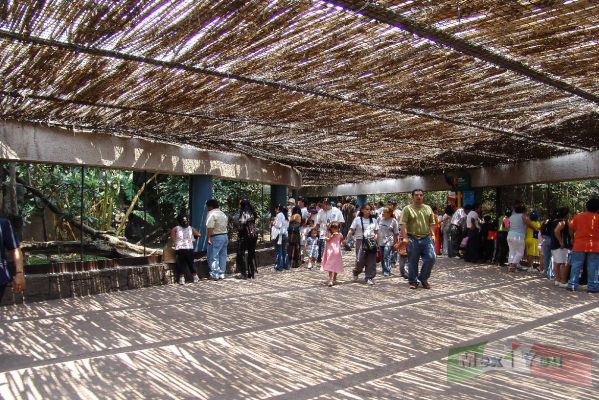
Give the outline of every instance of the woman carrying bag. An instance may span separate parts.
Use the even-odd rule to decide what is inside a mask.
[[[358,282],[358,277],[365,269],[365,282],[369,285],[374,285],[374,278],[376,274],[376,253],[378,249],[377,239],[378,233],[378,224],[377,219],[370,215],[372,210],[369,205],[363,205],[358,215],[352,223],[348,234],[347,241],[355,235],[356,263],[353,273],[354,282]]]

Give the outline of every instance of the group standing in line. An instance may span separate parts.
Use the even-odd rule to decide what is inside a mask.
[[[307,205],[304,199],[289,199],[287,205],[277,204],[271,226],[271,238],[275,246],[275,271],[291,270],[307,263],[307,269],[318,267],[327,274],[327,286],[334,286],[338,283],[337,276],[344,270],[342,250],[355,249],[355,264],[352,270],[353,280],[358,281],[363,273],[366,285],[374,285],[379,261],[383,276],[389,276],[399,260],[399,274],[408,281],[409,289],[432,288],[429,281],[437,255],[460,257],[467,262],[486,262],[507,265],[507,272],[538,270],[558,285],[575,291],[583,282],[589,292],[599,292],[598,272],[599,268],[599,199],[592,199],[587,202],[587,211],[578,214],[569,222],[569,209],[559,208],[541,223],[538,211],[528,212],[522,202],[517,202],[495,222],[488,216],[480,217],[481,207],[478,203],[461,207],[447,206],[442,216],[437,215],[437,209],[424,204],[424,191],[416,188],[412,193],[412,203],[400,210],[394,202],[362,205],[358,208],[348,199],[340,208],[330,199]],[[227,217],[218,207],[216,200],[206,202],[208,213],[206,221],[208,250],[207,255],[211,279],[219,280],[225,277],[228,244]],[[254,279],[257,266],[255,254],[258,231],[256,224],[257,216],[249,201],[243,200],[239,203],[237,256],[236,261],[238,276],[243,279]],[[171,232],[177,255],[177,269],[180,284],[185,282],[184,273],[188,267],[194,282],[198,280],[197,271],[193,264],[193,239],[200,237],[200,233],[189,225],[186,217],[180,217],[178,225]],[[527,267],[521,267],[524,259]]]

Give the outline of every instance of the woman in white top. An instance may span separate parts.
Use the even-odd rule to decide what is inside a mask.
[[[451,224],[451,221],[453,213],[453,207],[450,205],[448,205],[445,210],[445,212],[440,221],[440,226],[443,238],[443,243],[442,252],[444,256],[448,256],[449,240]]]
[[[178,225],[171,230],[170,238],[174,244],[176,259],[176,269],[179,284],[185,284],[185,276],[188,268],[192,272],[193,282],[199,282],[199,278],[197,274],[197,270],[194,264],[194,239],[198,238],[202,235],[197,230],[189,225],[188,217],[184,216],[177,216]]]
[[[357,281],[360,273],[365,269],[365,280],[367,284],[374,285],[374,278],[376,274],[376,252],[378,248],[377,242],[378,226],[377,220],[371,214],[372,210],[371,206],[366,204],[362,206],[358,215],[353,221],[349,231],[347,241],[353,236],[355,236],[356,242],[356,265],[353,271],[354,281]],[[368,245],[367,241],[374,243],[374,248]]]
[[[287,209],[280,204],[276,206],[274,211],[276,216],[273,222],[273,226],[278,232],[277,238],[272,240],[276,240],[275,245],[275,253],[276,255],[274,271],[289,270],[287,254],[288,229],[289,225]]]

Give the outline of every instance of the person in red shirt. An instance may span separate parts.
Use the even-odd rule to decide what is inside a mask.
[[[569,280],[566,290],[575,291],[579,283],[579,278],[580,272],[585,262],[587,263],[588,277],[587,293],[599,293],[599,280],[598,276],[599,264],[599,198],[592,198],[586,204],[586,212],[576,214],[570,223],[570,228],[574,235],[574,242],[571,254],[571,268]]]

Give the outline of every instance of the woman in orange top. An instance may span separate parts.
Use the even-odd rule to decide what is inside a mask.
[[[569,280],[566,289],[570,291],[575,291],[579,283],[579,274],[586,260],[588,272],[588,281],[587,292],[592,293],[599,293],[599,280],[598,276],[599,264],[599,198],[592,198],[586,204],[586,212],[576,214],[570,223],[570,228],[574,235],[574,242],[570,256],[571,267]]]

